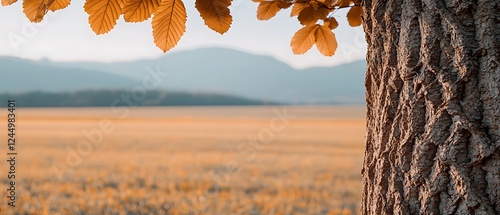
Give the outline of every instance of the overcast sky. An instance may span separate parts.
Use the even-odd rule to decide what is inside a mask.
[[[160,57],[164,53],[154,45],[151,33],[151,19],[142,23],[125,23],[121,17],[116,27],[108,34],[96,36],[88,24],[88,16],[83,9],[83,1],[74,0],[68,8],[48,14],[43,22],[39,24],[31,24],[22,12],[22,1],[8,7],[0,7],[0,56],[14,56],[31,59],[47,58],[53,61],[95,61],[108,62]],[[256,19],[256,9],[258,4],[247,0],[233,0],[232,10],[233,20],[233,26],[226,34],[220,35],[207,28],[195,8],[193,0],[184,0],[188,12],[187,31],[177,46],[170,52],[193,49],[201,47],[224,47],[236,49],[256,54],[270,55],[297,68],[335,65],[361,59],[365,59],[366,45],[363,32],[361,27],[353,28],[349,27],[345,19],[346,10],[335,13],[340,26],[334,30],[340,45],[334,57],[324,57],[314,48],[304,55],[293,55],[289,45],[292,35],[301,27],[296,18],[290,18],[290,9],[279,12],[277,16],[267,21],[260,21]],[[19,42],[13,44],[12,39]]]

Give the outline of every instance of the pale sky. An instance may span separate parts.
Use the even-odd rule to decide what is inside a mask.
[[[68,8],[48,14],[43,22],[39,24],[31,24],[22,12],[22,1],[7,7],[0,6],[0,56],[15,56],[28,59],[36,59],[47,58],[53,61],[92,61],[109,62],[161,57],[164,53],[153,43],[151,24],[151,19],[141,23],[125,23],[122,16],[114,29],[108,34],[96,36],[88,24],[88,16],[83,9],[83,1],[74,0]],[[194,0],[184,0],[188,12],[187,31],[179,43],[171,52],[207,47],[223,47],[235,49],[257,54],[270,55],[296,68],[301,68],[315,66],[330,66],[361,59],[365,59],[366,47],[362,27],[353,28],[348,25],[345,18],[346,10],[334,13],[341,26],[334,30],[339,44],[336,54],[332,57],[323,56],[313,47],[307,54],[294,56],[289,45],[293,34],[302,27],[294,17],[290,19],[290,9],[280,11],[276,17],[267,21],[259,21],[256,17],[256,9],[259,4],[246,0],[234,0],[231,9],[233,20],[232,28],[224,35],[216,33],[206,27],[194,6]],[[18,43],[12,42],[15,38]]]

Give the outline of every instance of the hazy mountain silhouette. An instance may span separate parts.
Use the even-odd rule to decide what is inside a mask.
[[[74,68],[70,69],[56,66],[56,63],[46,62],[40,62],[21,59],[8,57],[0,57],[0,72],[1,76],[0,83],[0,92],[5,93],[22,93],[34,91],[55,92],[63,92],[92,89],[129,89],[139,84],[138,80],[124,76],[116,75],[99,71],[95,71],[87,69]]]
[[[127,62],[107,63],[80,62],[70,63],[57,63],[46,61],[30,61],[8,58],[0,58],[2,73],[9,73],[0,82],[0,92],[6,92],[29,91],[33,90],[56,91],[71,91],[85,89],[130,89],[134,86],[141,85],[143,78],[148,74],[147,67],[155,70],[158,65],[161,72],[169,73],[169,75],[157,90],[170,90],[190,92],[204,92],[240,96],[247,98],[280,102],[285,103],[363,103],[365,95],[364,90],[364,81],[366,65],[365,61],[359,61],[334,67],[321,67],[298,70],[269,56],[254,55],[235,50],[219,48],[206,48],[194,50],[170,53],[158,59],[140,60]],[[7,67],[4,62],[8,62]]]

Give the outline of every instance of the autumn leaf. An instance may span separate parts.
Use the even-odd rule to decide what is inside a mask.
[[[306,8],[312,6],[308,3],[295,3],[292,8],[291,15],[291,17],[296,16],[298,16],[302,10]]]
[[[54,1],[55,0],[24,0],[23,3],[23,10],[27,18],[32,22],[33,22],[37,23],[42,21],[45,15],[48,11],[50,6]]]
[[[7,6],[12,4],[18,1],[16,0],[2,0],[2,4],[3,6]]]
[[[317,20],[314,15],[315,11],[312,6],[311,7],[307,7],[305,8],[299,13],[298,18],[300,24],[305,25],[309,25],[316,24]]]
[[[350,26],[355,27],[360,26],[362,23],[361,12],[362,14],[362,7],[360,6],[353,6],[349,11],[347,14],[348,21]]]
[[[118,19],[122,12],[119,1],[117,0],[87,0],[84,6],[84,10],[89,14],[89,23],[93,31],[97,34],[103,34],[108,32],[113,29],[116,24]]]
[[[70,0],[54,0],[52,4],[49,6],[49,10],[53,12],[58,10],[63,9],[69,6],[70,4]]]
[[[352,1],[353,0],[338,0],[335,5],[339,7],[346,7],[350,5]]]
[[[264,2],[260,2],[257,12],[257,19],[262,20],[268,20],[275,16],[280,9],[281,9],[278,4],[278,1],[262,1]]]
[[[278,7],[281,9],[285,9],[289,8],[292,4],[293,3],[283,1],[277,0],[278,4]]]
[[[186,27],[186,23],[187,17],[186,10],[182,1],[180,0],[163,0],[160,5],[153,18],[152,24],[153,28],[153,35],[155,44],[161,49],[165,52],[169,50],[175,46],[181,38],[185,31]]]
[[[324,26],[326,26],[333,30],[333,29],[337,28],[339,24],[334,17],[331,17],[324,20]]]
[[[296,54],[303,54],[307,52],[313,45],[315,42],[315,33],[316,31],[319,27],[319,25],[309,25],[311,26],[306,26],[297,31],[295,34],[292,38],[291,43],[292,51]]]
[[[196,0],[195,6],[199,12],[201,17],[203,18],[206,25],[211,29],[221,34],[223,34],[228,31],[232,23],[232,17],[230,14],[229,6],[231,5],[231,0]]]
[[[315,9],[311,6],[311,7],[304,8],[299,14],[298,18],[299,22],[303,25],[314,25],[320,19],[325,19],[329,12],[329,10],[325,8],[321,8]]]
[[[125,21],[128,22],[141,22],[146,20],[150,18],[152,15],[157,9],[161,1],[162,0],[125,0],[124,5],[122,9],[124,16]]]
[[[333,7],[336,2],[337,4],[337,0],[326,0],[322,3],[326,6],[329,7]]]
[[[334,55],[338,45],[334,34],[329,27],[325,26],[319,26],[316,31],[315,34],[315,43],[317,47],[317,48],[320,52],[321,53],[326,56],[332,56]]]

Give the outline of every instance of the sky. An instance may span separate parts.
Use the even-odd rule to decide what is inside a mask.
[[[83,9],[84,0],[73,0],[68,8],[54,12],[49,12],[42,23],[36,24],[30,23],[22,11],[22,1],[7,7],[0,6],[0,56],[12,56],[34,60],[47,59],[53,61],[87,61],[110,62],[157,58],[165,54],[153,43],[151,24],[151,19],[141,23],[125,23],[122,16],[114,29],[107,34],[97,36],[91,29],[88,23],[88,16]],[[348,25],[345,17],[347,10],[338,11],[334,14],[340,24],[338,28],[334,30],[339,46],[334,57],[326,57],[320,54],[314,46],[308,53],[301,55],[293,55],[290,46],[290,40],[294,34],[301,26],[295,17],[290,18],[290,9],[280,11],[277,16],[267,21],[261,21],[256,19],[256,12],[258,4],[247,0],[233,0],[231,11],[233,18],[233,26],[224,36],[214,32],[204,25],[203,21],[194,7],[194,0],[184,0],[188,15],[186,32],[181,40],[171,52],[181,51],[209,47],[222,47],[235,49],[255,54],[270,55],[296,68],[302,68],[318,66],[330,66],[365,59],[366,44],[362,27],[353,28]]]

